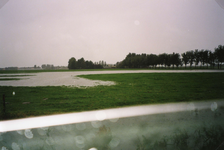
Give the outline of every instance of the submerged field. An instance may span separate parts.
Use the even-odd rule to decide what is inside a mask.
[[[81,75],[78,77],[82,77],[95,80],[115,81],[117,85],[109,86],[101,86],[82,88],[61,86],[33,87],[22,87],[0,86],[0,91],[1,97],[5,93],[6,109],[5,116],[1,111],[1,119],[10,119],[26,117],[74,112],[93,110],[129,106],[147,104],[179,102],[197,101],[215,99],[224,99],[224,73],[131,73],[129,74],[110,74],[88,75]],[[11,94],[15,91],[15,95]]]

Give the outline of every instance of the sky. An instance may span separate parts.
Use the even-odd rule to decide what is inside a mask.
[[[148,54],[175,53],[182,53],[190,50],[199,49],[205,49],[212,50],[219,45],[224,45],[224,6],[222,0],[46,0],[1,0],[0,5],[0,68],[16,66],[19,67],[31,67],[35,65],[40,66],[43,64],[52,64],[55,66],[67,66],[69,58],[74,57],[78,60],[82,57],[86,60],[90,60],[94,62],[104,61],[108,64],[114,64],[124,59],[128,53],[133,53],[140,54],[144,53]]]

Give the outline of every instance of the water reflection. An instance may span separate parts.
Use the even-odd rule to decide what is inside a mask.
[[[12,147],[13,150],[20,150],[20,148],[18,144],[13,142],[11,147]]]
[[[93,148],[88,149],[90,150],[97,150],[97,149],[93,147]]]
[[[80,124],[76,124],[76,128],[79,130],[85,130],[86,128],[86,127],[85,123],[78,123]]]
[[[76,146],[80,148],[84,148],[85,146],[85,138],[83,136],[79,135],[75,137]]]
[[[54,145],[54,141],[52,137],[47,137],[46,142],[48,145]]]
[[[91,124],[94,128],[98,128],[102,126],[102,122],[100,121],[92,121]]]
[[[24,133],[26,137],[30,139],[33,138],[33,134],[31,130],[27,129],[27,131],[26,129]]]
[[[118,146],[120,142],[120,140],[119,139],[115,137],[115,138],[112,139],[109,144],[109,147],[113,149],[114,148]]]
[[[42,129],[44,128],[38,128],[37,131],[39,134],[39,135],[43,136],[46,135],[47,131],[47,130]]]
[[[22,130],[18,130],[17,132],[18,134],[23,135],[24,132]]]
[[[216,111],[216,110],[218,107],[217,103],[215,102],[214,101],[211,105],[211,109],[212,111]]]
[[[3,146],[1,150],[9,150],[7,148]]]

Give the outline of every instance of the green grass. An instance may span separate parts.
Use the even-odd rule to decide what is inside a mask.
[[[1,81],[14,80],[21,80],[21,78],[0,78],[0,82]],[[24,79],[24,78],[23,77],[23,79]]]
[[[97,80],[114,81],[118,84],[111,86],[101,86],[85,88],[65,87],[66,86],[55,87],[51,86],[43,87],[14,87],[0,86],[0,95],[5,94],[6,103],[6,114],[4,119],[20,118],[25,117],[46,115],[93,110],[137,105],[161,103],[198,101],[202,100],[217,99],[224,99],[224,73],[132,73],[130,74],[110,74],[88,75],[81,75],[78,77],[84,77],[90,79]],[[31,102],[28,104],[21,104],[24,102]],[[13,97],[12,92],[16,92]],[[3,115],[1,113],[1,119],[3,119]]]
[[[33,75],[0,75],[0,77],[18,77],[31,76],[35,76]]]
[[[18,80],[29,79],[27,78],[12,78],[15,77],[22,77],[26,76],[24,77],[29,76],[34,76],[32,75],[0,75],[0,81],[4,81],[13,80]],[[7,77],[9,78],[4,78]]]

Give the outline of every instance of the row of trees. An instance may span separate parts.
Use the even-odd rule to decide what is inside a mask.
[[[214,68],[217,65],[219,69],[224,61],[224,45],[219,45],[213,52],[210,50],[199,50],[197,49],[189,51],[186,52],[181,54],[177,53],[167,54],[165,53],[157,55],[153,54],[141,54],[129,53],[124,60],[117,65],[118,68],[143,68],[152,67],[156,68],[157,65],[162,66],[169,67],[173,66],[172,67],[176,66],[177,67],[185,65],[185,69],[188,64],[189,64],[191,68],[194,63],[195,67],[199,65],[202,66],[206,65],[207,67],[210,66]]]
[[[69,59],[68,64],[68,68],[71,69],[100,69],[104,67],[100,64],[95,64],[91,61],[85,61],[84,58],[81,58],[76,61],[77,60],[73,57]]]
[[[54,69],[54,65],[50,64],[42,64],[41,68],[42,66],[42,69]],[[34,65],[34,68],[36,68],[36,65]]]

